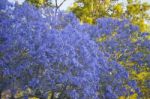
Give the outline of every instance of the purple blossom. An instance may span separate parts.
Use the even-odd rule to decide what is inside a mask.
[[[123,25],[116,20],[108,19],[100,20],[104,22],[101,25],[102,30],[101,30],[94,31],[99,27],[87,25],[85,24],[81,25],[73,14],[59,12],[55,17],[53,10],[45,8],[37,9],[29,4],[25,3],[23,5],[19,6],[16,4],[13,9],[3,12],[0,9],[0,24],[3,24],[0,28],[0,53],[2,53],[0,56],[0,70],[3,76],[0,80],[0,86],[2,83],[2,87],[0,87],[0,92],[8,88],[12,89],[21,88],[31,88],[35,93],[39,90],[43,94],[50,91],[59,98],[84,99],[88,99],[111,98],[115,99],[119,96],[128,94],[130,91],[130,87],[126,92],[123,90],[121,95],[119,91],[114,88],[123,89],[127,85],[129,80],[127,71],[120,65],[116,61],[112,60],[105,56],[106,52],[101,49],[99,51],[99,45],[91,37],[91,33],[95,31],[95,33],[99,31],[107,32],[107,35],[110,35],[111,30],[105,31],[104,27],[108,25],[107,30],[111,26],[113,26],[113,22],[118,25],[119,24]],[[114,48],[117,44],[119,46],[120,42],[117,42],[112,44]]]

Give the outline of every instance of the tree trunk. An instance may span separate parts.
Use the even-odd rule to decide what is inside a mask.
[[[15,99],[14,95],[12,93],[11,95],[11,99]]]
[[[0,89],[0,99],[2,99],[2,91]]]

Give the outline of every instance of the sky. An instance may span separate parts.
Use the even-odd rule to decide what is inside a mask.
[[[64,4],[62,5],[60,9],[62,10],[66,10],[68,7],[72,5],[75,0],[66,0]],[[13,2],[18,1],[18,3],[21,3],[26,0],[9,0],[7,1]],[[142,2],[149,2],[150,4],[150,0],[139,0]],[[121,2],[125,2],[127,0],[118,0]],[[59,2],[59,3],[63,1],[64,0],[58,0]],[[53,1],[55,0],[51,0]]]
[[[70,6],[73,4],[74,0],[66,0],[66,2],[62,5],[61,9],[64,10],[65,10]],[[61,1],[62,1],[63,0],[61,0]]]
[[[66,10],[67,8],[73,4],[74,0],[66,0],[63,5],[62,5],[60,9],[62,10]],[[14,2],[16,1],[20,4],[26,0],[9,0],[7,1]],[[58,0],[59,5],[63,0]],[[55,0],[51,0],[53,1]]]

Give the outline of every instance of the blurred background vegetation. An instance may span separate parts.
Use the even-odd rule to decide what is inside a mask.
[[[127,18],[128,19],[134,24],[139,26],[142,32],[145,31],[150,31],[148,27],[150,26],[148,23],[150,20],[150,14],[147,12],[150,11],[150,4],[147,3],[149,2],[142,2],[142,0],[125,0],[121,2],[118,2],[118,0],[76,0],[72,7],[70,7],[70,11],[74,12],[79,19],[83,22],[87,22],[93,24],[97,18],[104,17],[110,17],[119,19],[123,19]]]

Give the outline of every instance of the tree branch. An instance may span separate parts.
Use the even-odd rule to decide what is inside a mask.
[[[61,7],[66,0],[63,0],[60,4],[59,6],[58,4],[58,9]]]
[[[55,0],[55,5],[57,10],[58,4],[57,0]]]

